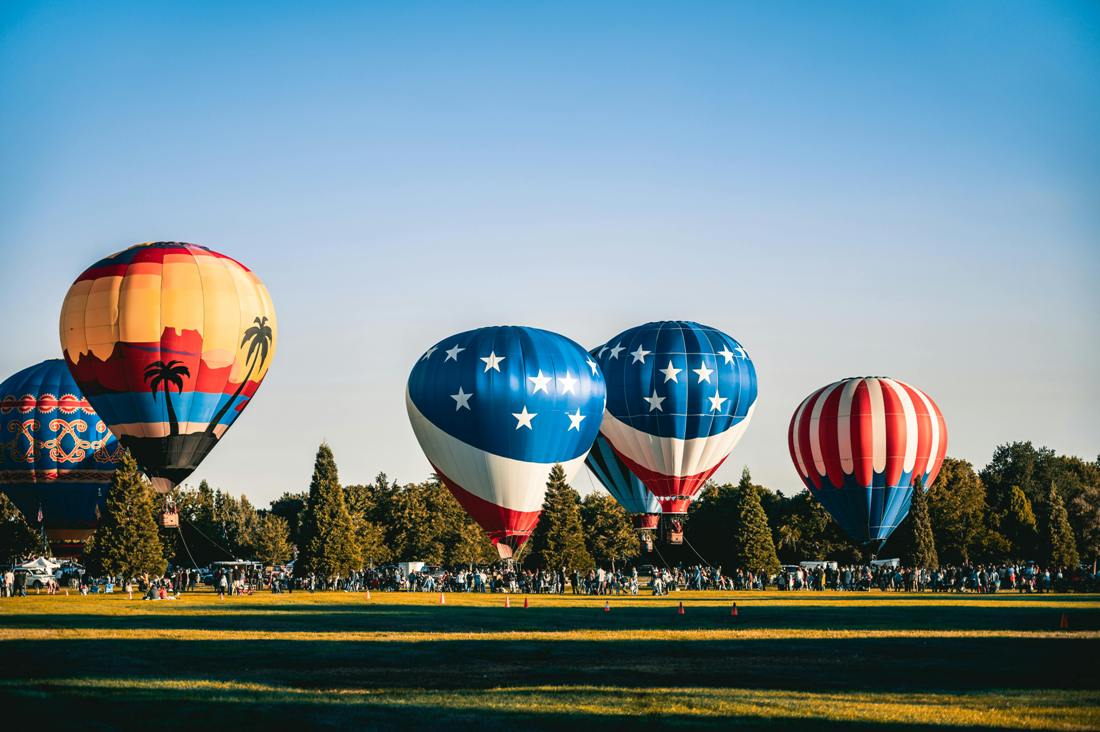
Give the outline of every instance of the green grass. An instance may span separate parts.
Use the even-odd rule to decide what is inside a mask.
[[[371,600],[343,593],[267,595],[221,600],[205,591],[170,602],[128,601],[123,594],[106,597],[46,596],[0,600],[0,709],[49,709],[48,716],[36,716],[34,727],[106,728],[155,718],[157,730],[259,726],[264,729],[346,727],[566,728],[586,725],[603,730],[640,726],[814,728],[955,726],[973,728],[1100,729],[1100,595],[913,595],[888,593],[679,593],[670,598],[610,597],[611,612],[604,612],[604,598],[532,596],[527,610],[519,597],[505,610],[503,596],[447,594],[447,605],[438,605],[438,594],[374,594]],[[1064,613],[1071,628],[1058,629]],[[740,616],[729,616],[735,600]]]

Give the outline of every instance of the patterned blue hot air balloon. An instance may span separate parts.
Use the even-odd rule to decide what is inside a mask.
[[[405,399],[413,431],[436,473],[470,515],[485,529],[503,558],[507,558],[527,540],[538,521],[549,471],[559,462],[570,479],[581,466],[598,432],[605,404],[605,388],[599,368],[582,347],[561,335],[530,327],[504,326],[475,329],[446,338],[427,350],[411,370]]]
[[[748,426],[757,398],[756,370],[744,348],[733,338],[719,330],[690,321],[660,321],[632,328],[613,338],[596,351],[596,358],[607,380],[608,404],[601,431],[616,453],[658,499],[664,514],[685,514],[691,498],[726,459]]]
[[[615,453],[605,437],[598,435],[584,463],[606,489],[627,512],[633,516],[636,529],[656,529],[659,523],[661,508],[657,499],[644,484]]]
[[[52,359],[20,371],[0,384],[0,489],[22,512],[32,526],[41,525],[59,555],[79,554],[81,543],[96,527],[119,456],[119,446],[115,438],[84,397],[63,360]]]

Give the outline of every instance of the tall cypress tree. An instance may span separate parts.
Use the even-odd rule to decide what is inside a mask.
[[[337,468],[332,450],[325,442],[318,448],[306,509],[303,516],[302,535],[302,545],[295,566],[295,573],[302,576],[312,572],[322,577],[347,576],[361,565],[361,556],[355,533],[355,526],[347,507],[344,492],[339,482]]]
[[[1079,556],[1074,535],[1062,497],[1053,480],[1049,489],[1047,503],[1046,551],[1047,565],[1050,568],[1064,567],[1073,568],[1079,564]]]
[[[736,519],[733,534],[733,557],[736,567],[759,573],[775,574],[780,567],[773,539],[761,501],[760,488],[752,483],[747,466],[743,471],[737,490]]]
[[[541,516],[530,541],[531,558],[536,565],[549,569],[586,570],[594,567],[594,562],[585,545],[585,539],[580,510],[580,497],[568,483],[561,465],[556,463],[550,472]]]
[[[915,482],[909,517],[912,534],[912,540],[907,561],[910,567],[921,568],[936,568],[939,564],[929,510],[927,491],[923,489],[922,481],[919,477]]]
[[[0,561],[6,563],[19,561],[33,553],[39,543],[39,538],[27,523],[22,513],[8,498],[5,494],[0,493]]]
[[[110,574],[130,579],[147,574],[157,576],[163,573],[167,566],[156,517],[158,512],[157,500],[151,487],[139,470],[135,461],[128,451],[124,451],[119,461],[106,497],[105,508],[100,525],[92,538],[87,564],[93,575]]]

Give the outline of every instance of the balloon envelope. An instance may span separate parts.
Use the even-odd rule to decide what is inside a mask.
[[[117,441],[83,395],[62,359],[51,359],[20,371],[0,384],[0,489],[21,511],[31,526],[42,524],[51,541],[76,543],[79,553],[79,543],[96,529],[120,451]]]
[[[239,262],[204,247],[181,242],[157,242],[137,245],[98,261],[77,278],[66,296],[61,313],[60,332],[64,355],[75,378],[94,407],[162,493],[189,476],[246,407],[266,374],[275,351],[277,331],[274,309],[267,291],[259,278]]]
[[[928,395],[905,382],[883,377],[857,377],[840,380],[814,391],[798,406],[789,425],[788,444],[795,467],[811,494],[816,497],[851,538],[861,544],[882,544],[909,512],[914,482],[920,477],[926,490],[934,481],[946,452],[947,428],[940,410]]]
[[[607,382],[608,404],[601,431],[621,459],[658,499],[664,513],[685,514],[689,501],[728,456],[749,424],[757,399],[757,380],[754,365],[743,347],[735,339],[716,329],[690,321],[659,321],[626,330],[595,351]]]
[[[627,512],[633,515],[636,528],[656,529],[661,508],[657,499],[614,451],[607,439],[601,433],[596,439],[584,463],[605,488]]]
[[[605,400],[605,387],[598,368],[581,346],[558,334],[534,328],[505,326],[475,329],[446,338],[423,354],[411,371],[405,400],[414,432],[432,467],[465,509],[487,532],[504,559],[528,539],[541,512],[548,475],[554,464],[561,463],[568,479],[579,469],[598,431]]]

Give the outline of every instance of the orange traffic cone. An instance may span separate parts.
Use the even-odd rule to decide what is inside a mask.
[[[445,596],[443,592],[440,592],[439,604],[442,605],[446,604]]]
[[[526,609],[529,606],[528,599],[525,595],[523,607]]]
[[[510,596],[506,595],[505,600],[504,607],[506,608],[510,608]]]
[[[371,593],[369,588],[367,588],[366,591],[366,600],[370,601],[371,599]]]
[[[733,617],[737,617],[739,613],[738,614],[738,610],[736,602],[735,601],[732,605],[730,615]]]
[[[1064,611],[1061,615],[1060,624],[1060,629],[1067,630],[1069,629],[1069,623],[1067,614]]]
[[[605,604],[604,611],[605,613],[609,613],[610,611],[609,601],[605,600]]]
[[[682,600],[679,604],[678,610],[678,614],[681,615],[685,615],[685,610]]]

